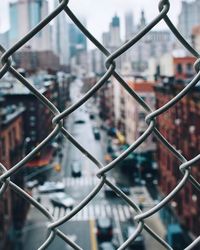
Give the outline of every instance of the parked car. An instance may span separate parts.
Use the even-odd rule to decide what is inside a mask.
[[[124,191],[124,195],[125,193],[128,197],[130,194],[130,189],[127,185],[120,183],[118,183],[117,186],[123,193]]]
[[[134,250],[144,250],[145,248],[144,239],[143,234],[142,236],[141,234],[137,236],[136,239],[131,242],[129,246],[129,249]],[[136,227],[133,225],[128,225],[126,229],[125,230],[125,238],[127,239],[132,236],[135,231],[136,231]]]
[[[79,161],[76,161],[72,163],[71,168],[71,173],[73,177],[81,177],[81,173],[82,175],[81,170],[81,165]]]
[[[26,187],[30,189],[31,189],[39,185],[39,184],[38,180],[34,180],[26,182]]]
[[[101,136],[100,135],[100,131],[98,127],[93,127],[93,133],[96,140],[100,140]]]
[[[89,117],[91,118],[89,119],[95,119],[95,115],[91,113]]]
[[[112,239],[113,235],[113,223],[111,219],[112,218],[104,217],[102,218],[98,218],[96,221],[97,233],[97,237],[99,241],[110,241]]]
[[[114,250],[117,248],[111,243],[113,242],[104,242],[99,245],[99,250]]]
[[[118,195],[114,192],[115,191],[108,186],[106,184],[104,188],[104,193],[106,197],[111,198],[116,198],[117,196]]]
[[[57,192],[64,191],[65,187],[64,183],[62,182],[52,182],[48,181],[50,182],[45,182],[44,184],[39,186],[38,189],[39,192],[42,193],[46,193]]]
[[[50,196],[50,201],[52,202],[53,206],[55,206],[67,208],[73,209],[75,202],[75,200],[69,195],[64,192],[58,192],[60,193],[55,193]]]
[[[85,120],[83,119],[78,119],[73,122],[76,124],[84,124],[85,122]]]

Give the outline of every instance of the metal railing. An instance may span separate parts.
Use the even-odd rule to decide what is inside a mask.
[[[191,90],[200,79],[200,67],[199,53],[192,48],[176,29],[167,15],[170,9],[170,0],[161,0],[158,5],[159,9],[158,15],[135,36],[111,54],[86,28],[77,18],[68,6],[68,0],[60,0],[58,7],[18,42],[6,51],[0,45],[0,51],[4,53],[1,57],[2,67],[0,70],[0,79],[4,76],[6,72],[10,73],[32,92],[52,113],[54,117],[52,121],[55,126],[52,132],[33,150],[14,166],[8,170],[0,163],[1,173],[0,180],[1,184],[0,193],[0,198],[9,186],[9,187],[34,206],[48,219],[49,223],[47,227],[48,231],[48,235],[45,241],[39,248],[40,250],[48,247],[54,239],[56,235],[62,239],[73,248],[78,250],[83,249],[74,242],[58,228],[62,224],[66,223],[83,208],[97,195],[104,185],[108,185],[112,189],[137,213],[134,219],[137,223],[136,229],[132,236],[125,241],[118,249],[120,250],[124,249],[144,230],[163,246],[167,249],[172,249],[172,247],[149,227],[145,222],[145,219],[153,215],[166,205],[184,186],[189,180],[198,191],[200,189],[200,185],[191,174],[191,168],[200,158],[200,154],[189,161],[172,146],[161,134],[157,129],[155,123],[155,118],[172,107]],[[105,62],[107,71],[95,85],[78,101],[60,113],[55,106],[21,75],[12,67],[11,56],[28,41],[34,36],[62,11],[64,11],[76,25],[85,35],[107,58]],[[148,114],[145,119],[148,126],[146,130],[130,147],[114,160],[105,166],[84,148],[79,143],[63,126],[63,119],[67,117],[89,99],[97,90],[101,88],[111,76],[114,76],[126,90],[144,109]],[[197,73],[193,80],[178,94],[166,104],[158,109],[153,111],[147,104],[135,91],[131,89],[125,81],[116,70],[114,61],[135,44],[153,28],[163,19],[171,31],[187,50],[197,58],[194,65]],[[99,182],[87,196],[70,212],[61,218],[57,220],[38,202],[10,180],[11,176],[18,171],[51,140],[57,136],[61,132],[65,137],[68,140],[80,150],[80,152],[90,159],[96,166],[99,169],[96,177],[99,178]],[[153,133],[157,138],[181,163],[179,168],[183,176],[181,180],[176,186],[165,198],[152,208],[144,212],[126,195],[106,178],[106,173],[112,169],[128,155],[143,143],[148,136]],[[198,244],[200,240],[200,235],[185,249],[189,250]]]

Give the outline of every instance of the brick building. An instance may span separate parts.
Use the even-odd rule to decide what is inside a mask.
[[[168,111],[161,115],[157,119],[158,129],[167,140],[189,160],[199,154],[200,148],[200,97],[199,86],[197,86]],[[174,200],[170,203],[170,207],[181,225],[194,235],[198,236],[200,232],[199,226],[200,222],[199,214],[200,212],[200,200],[197,192],[190,182],[187,182],[183,189],[175,196]],[[179,170],[180,163],[175,158],[161,143],[158,143],[157,148],[157,160],[160,171],[159,188],[162,194],[165,195],[172,191],[183,176]],[[156,99],[156,109],[162,106],[170,100],[182,90],[185,85],[185,82],[177,82],[171,78],[169,81],[155,87]],[[197,165],[191,168],[192,175],[196,178],[199,183],[200,179],[200,176]]]
[[[0,162],[8,169],[9,169],[22,159],[23,149],[24,136],[23,131],[23,115],[25,111],[25,107],[18,107],[14,105],[4,106],[4,101],[1,97],[0,122]],[[12,242],[15,236],[14,235],[16,231],[22,229],[26,216],[28,208],[28,205],[26,201],[20,197],[13,191],[8,188],[0,202],[0,249],[13,249]],[[11,177],[12,181],[22,188],[24,187],[24,171],[19,171],[18,173]]]

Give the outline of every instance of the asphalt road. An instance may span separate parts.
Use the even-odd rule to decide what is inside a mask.
[[[121,245],[125,240],[124,231],[133,216],[133,211],[123,200],[116,196],[110,198],[106,196],[103,188],[101,192],[83,209],[70,220],[62,225],[61,229],[85,250],[98,250],[98,243],[95,232],[95,222],[97,218],[108,217],[112,218],[114,227],[113,226],[114,235],[113,240],[117,246]],[[65,192],[71,196],[75,201],[76,205],[97,185],[99,181],[96,175],[98,168],[74,146],[65,140],[62,149],[63,156],[61,165],[62,169],[60,173],[53,171],[50,180],[57,180],[65,182]],[[65,124],[69,132],[75,137],[78,142],[100,161],[104,164],[104,157],[106,150],[107,139],[105,134],[101,129],[101,140],[95,140],[92,128],[95,126],[99,126],[98,119],[91,120],[89,114],[95,110],[93,100],[89,100],[86,104],[70,115]],[[29,215],[29,223],[25,230],[26,231],[25,238],[24,249],[32,250],[37,249],[36,245],[42,243],[46,235],[46,222],[35,208],[31,208]],[[71,210],[53,206],[49,198],[49,194],[39,194],[36,187],[33,192],[34,197],[40,197],[41,202],[52,214],[57,219],[67,214]],[[153,206],[153,202],[150,197],[145,188],[139,187],[131,188],[131,195],[138,203],[142,196],[145,203],[146,207]],[[72,103],[76,102],[81,96],[80,90],[82,82],[78,80],[72,84],[71,93]],[[153,241],[151,237],[145,233],[145,244],[148,250],[152,250],[156,249],[160,250],[163,248],[155,241]],[[51,250],[56,249],[63,250],[71,248],[60,239],[56,237],[51,245],[48,249]],[[81,161],[81,177],[74,178],[72,175],[71,166],[74,161]],[[119,171],[111,171],[109,174],[110,179],[115,183],[115,180],[124,182],[121,177]],[[158,217],[148,222],[155,227],[158,225]],[[158,230],[161,234],[163,230],[161,226]],[[83,120],[83,123],[77,123],[76,120]],[[33,244],[37,238],[37,244]]]

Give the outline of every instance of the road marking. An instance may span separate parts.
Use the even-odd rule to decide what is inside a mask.
[[[89,223],[90,221],[90,232],[91,246],[91,250],[97,250],[97,242],[95,232],[95,225],[94,220],[90,220]]]
[[[88,209],[89,207],[89,219],[95,219],[94,212],[94,207],[90,205],[89,205]]]
[[[56,207],[55,205],[54,212],[54,216],[57,220],[59,217],[59,209],[60,211],[59,207]]]
[[[95,207],[95,217],[97,218],[100,214],[100,210],[99,205],[95,205],[94,209]]]
[[[106,217],[106,215],[105,206],[103,205],[102,204],[100,209],[101,213],[101,217],[104,217],[102,218]]]
[[[128,220],[130,217],[131,217],[129,207],[127,206],[123,206],[125,215]]]
[[[76,214],[75,219],[80,221],[82,218],[82,211],[84,210],[81,210]]]
[[[125,221],[125,218],[122,205],[118,205],[118,210],[120,221],[123,221],[121,222]]]
[[[106,205],[105,208],[106,208],[106,212],[108,217],[111,217],[111,213],[112,215],[111,210],[111,209],[110,205]]]
[[[113,213],[114,217],[113,215],[116,225],[116,226],[118,230],[118,235],[117,233],[118,237],[119,243],[121,246],[123,244],[123,240],[121,228],[118,217],[117,208],[115,207],[113,207]]]
[[[85,220],[88,220],[88,207],[87,206],[83,208],[83,218],[81,219]]]

